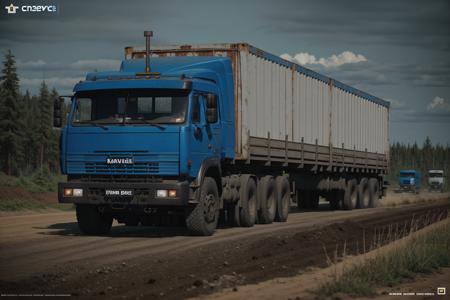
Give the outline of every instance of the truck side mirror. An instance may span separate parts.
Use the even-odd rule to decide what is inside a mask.
[[[212,94],[210,93],[206,95],[206,118],[208,123],[216,123],[218,119],[217,96],[214,94]]]
[[[64,101],[64,99],[63,97],[59,97],[54,100],[53,119],[53,126],[57,128],[61,128],[62,126],[63,113],[62,109],[62,105]]]

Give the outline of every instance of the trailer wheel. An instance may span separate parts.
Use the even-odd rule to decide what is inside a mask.
[[[276,185],[277,204],[277,208],[275,218],[276,222],[286,222],[288,217],[290,205],[290,187],[289,182],[286,176],[277,176],[275,181]]]
[[[186,219],[186,225],[189,231],[192,235],[207,236],[212,235],[216,229],[219,217],[219,203],[218,190],[216,182],[212,177],[205,177],[198,192],[198,204],[188,212]]]
[[[241,208],[239,214],[240,225],[244,227],[251,227],[255,224],[257,215],[257,188],[255,180],[249,175],[242,175],[240,179],[240,200]]]
[[[369,206],[367,207],[373,208],[377,206],[378,205],[379,195],[379,187],[377,179],[373,178],[370,178],[368,182],[369,198]]]
[[[368,188],[368,179],[366,178],[362,178],[358,186],[358,191],[357,208],[368,208],[369,206],[370,196]]]
[[[354,179],[348,180],[346,185],[343,202],[343,209],[346,210],[351,210],[356,207],[357,201],[357,186],[355,178]]]
[[[94,205],[89,205],[77,204],[76,207],[76,215],[79,227],[82,233],[89,235],[103,235],[109,233],[112,225],[113,219],[111,215],[107,213],[100,211],[98,206]]]
[[[275,216],[276,210],[276,199],[275,182],[272,176],[265,176],[261,178],[261,179],[258,185],[258,193],[257,193],[260,203],[260,209],[258,213],[258,219],[259,223],[264,224],[269,224],[273,222]]]

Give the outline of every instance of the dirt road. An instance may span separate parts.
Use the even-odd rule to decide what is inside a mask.
[[[326,206],[315,212],[292,212],[287,223],[276,223],[269,225],[258,225],[252,228],[221,228],[213,237],[191,237],[181,228],[155,228],[114,226],[110,235],[105,237],[84,236],[80,235],[73,212],[10,216],[0,217],[0,293],[69,293],[80,298],[90,298],[100,296],[110,299],[162,297],[166,299],[175,299],[207,293],[218,289],[277,277],[297,274],[300,269],[310,266],[322,266],[326,264],[326,252],[332,253],[336,247],[342,247],[344,240],[347,253],[364,251],[379,231],[394,225],[407,231],[412,219],[432,220],[446,216],[450,205],[448,200],[443,202],[390,208],[384,207],[373,209],[346,211],[329,211]]]

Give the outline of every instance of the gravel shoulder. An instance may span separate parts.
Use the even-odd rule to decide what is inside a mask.
[[[70,293],[84,299],[100,296],[110,299],[144,299],[151,298],[178,299],[211,293],[225,288],[260,282],[274,278],[294,276],[301,270],[312,267],[327,267],[327,257],[337,248],[340,253],[345,245],[348,256],[363,251],[363,235],[368,242],[377,231],[385,229],[389,226],[407,226],[411,218],[430,217],[438,218],[448,211],[450,204],[449,199],[433,203],[350,211],[329,211],[325,205],[318,211],[310,212],[304,211],[292,212],[287,223],[276,223],[269,225],[258,225],[252,228],[221,228],[213,237],[191,237],[181,228],[155,228],[114,226],[110,235],[101,237],[80,235],[73,212],[55,212],[51,213],[0,217],[0,289],[2,293]]]

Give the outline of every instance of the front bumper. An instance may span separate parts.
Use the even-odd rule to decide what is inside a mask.
[[[413,191],[417,190],[417,187],[414,185],[402,185],[398,188],[402,191]]]
[[[90,204],[130,205],[149,206],[188,206],[190,198],[189,185],[188,181],[164,182],[154,183],[128,183],[124,182],[119,183],[103,182],[70,182],[58,184],[58,202],[63,203]],[[133,190],[133,196],[106,196],[104,191],[108,189],[115,190]],[[170,198],[159,198],[155,196],[158,189],[177,190],[176,197]],[[72,188],[83,189],[83,196],[79,197],[71,196],[64,196],[64,188]]]

